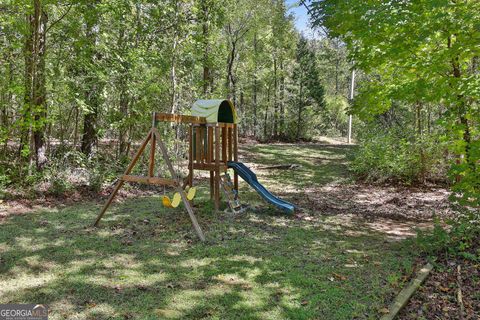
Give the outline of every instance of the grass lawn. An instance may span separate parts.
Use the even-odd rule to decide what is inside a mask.
[[[197,217],[208,239],[206,243],[198,242],[186,213],[181,207],[173,210],[162,208],[159,196],[132,199],[116,204],[107,212],[98,229],[90,227],[102,203],[89,203],[9,217],[0,223],[0,303],[42,303],[50,305],[52,319],[317,319],[376,319],[412,271],[415,255],[408,242],[388,240],[384,233],[368,230],[344,216],[306,210],[305,216],[286,216],[263,203],[257,194],[242,182],[240,194],[243,200],[255,206],[255,210],[236,216],[225,213],[214,214],[205,183],[195,201]],[[302,201],[302,188],[320,186],[330,183],[349,183],[349,175],[346,169],[348,147],[331,145],[257,145],[242,149],[242,154],[258,172],[259,180],[291,202]],[[298,170],[261,170],[262,165],[293,163],[302,165]]]

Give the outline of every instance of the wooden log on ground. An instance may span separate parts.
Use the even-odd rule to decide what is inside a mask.
[[[417,273],[417,275],[398,295],[394,301],[390,306],[388,314],[384,315],[380,320],[393,320],[408,302],[410,298],[425,280],[431,271],[432,271],[433,267],[429,262]]]
[[[274,165],[261,167],[258,169],[263,169],[261,170],[268,169],[279,169],[286,170],[293,169],[297,169],[301,167],[301,165],[297,164],[281,164],[277,165]]]

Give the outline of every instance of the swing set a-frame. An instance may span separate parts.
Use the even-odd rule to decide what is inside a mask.
[[[229,100],[198,100],[192,109],[192,113],[198,114],[199,116],[159,113],[153,113],[152,126],[124,173],[118,180],[106,203],[96,218],[94,226],[97,226],[118,192],[125,182],[129,182],[172,187],[179,194],[186,209],[196,232],[201,241],[205,241],[205,237],[196,217],[192,206],[185,191],[187,185],[193,188],[193,181],[194,169],[210,171],[210,193],[215,205],[215,210],[219,210],[220,202],[220,192],[221,174],[227,171],[229,161],[238,161],[238,138],[235,109]],[[184,182],[176,173],[169,157],[167,148],[157,127],[158,122],[168,122],[180,124],[189,124],[189,146],[188,161],[189,173]],[[132,170],[150,142],[151,144],[148,165],[148,176],[131,175]],[[156,150],[157,144],[171,177],[167,178],[154,176]],[[238,193],[238,177],[235,172],[233,187]]]

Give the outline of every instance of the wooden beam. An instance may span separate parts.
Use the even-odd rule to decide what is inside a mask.
[[[199,138],[200,144],[200,160],[203,164],[204,163],[206,158],[205,155],[205,147],[204,143],[205,143],[204,131],[204,127],[199,127],[200,139]]]
[[[145,184],[162,185],[172,186],[176,186],[177,185],[177,181],[172,179],[168,179],[157,177],[135,176],[137,175],[124,175],[120,178],[124,181],[129,182],[133,182]]]
[[[164,113],[155,113],[155,120],[159,122],[170,122],[179,123],[200,124],[206,124],[207,122],[206,118],[204,117],[193,116],[187,115],[174,114]]]
[[[238,160],[238,128],[236,124],[235,124],[233,128],[233,159],[236,163]],[[234,176],[234,187],[238,192],[238,175],[235,171]]]
[[[227,131],[228,143],[227,141],[228,149],[228,161],[232,161],[233,159],[233,128],[228,128]]]
[[[222,127],[222,135],[221,133],[222,139],[222,162],[226,163],[227,161],[227,139],[228,141],[227,132],[227,127]]]
[[[236,125],[233,123],[224,123],[221,122],[217,123],[217,126],[223,128],[232,128]]]
[[[194,163],[193,166],[194,169],[198,170],[202,170],[213,171],[217,169],[217,165],[214,163]],[[219,168],[221,171],[225,171],[227,168],[227,166],[225,164],[221,163],[219,164]]]
[[[200,127],[195,127],[195,161],[200,163],[201,161],[201,138]]]
[[[154,173],[155,163],[155,147],[156,149],[155,142],[155,137],[152,132],[151,143],[151,145],[149,161],[149,168],[148,175],[151,177],[153,177]]]
[[[193,187],[193,178],[194,174],[193,161],[193,127],[191,126],[189,126],[189,154],[188,158],[189,164],[189,169],[188,184],[191,186],[189,187]]]
[[[177,180],[176,190],[181,196],[182,200],[189,215],[195,230],[197,234],[201,241],[205,241],[205,237],[201,228],[197,220],[192,207],[186,196],[185,191],[181,188],[181,184],[179,181],[169,157],[168,152],[161,138],[160,134],[156,128],[151,129],[155,135],[164,159],[170,172],[173,179]]]
[[[102,218],[108,208],[119,190],[123,185],[124,181],[120,178],[108,199],[106,203],[98,215],[96,220],[93,226],[97,226],[99,222]],[[145,138],[137,152],[133,158],[131,162],[125,171],[124,175],[129,175],[129,174],[138,160],[140,156],[143,152],[145,148],[152,136],[152,130],[150,130],[146,138]]]
[[[214,191],[215,189],[214,196],[214,206],[216,211],[218,211],[220,207],[220,132],[219,127],[214,127],[215,133],[215,164],[214,185]]]
[[[214,138],[213,129],[212,127],[208,127],[207,130],[207,163],[209,163],[213,162],[214,158]]]
[[[400,292],[394,301],[389,308],[389,313],[381,317],[381,320],[393,320],[402,309],[406,305],[410,298],[425,280],[431,271],[432,271],[433,267],[429,262],[423,268],[419,270],[416,277]]]

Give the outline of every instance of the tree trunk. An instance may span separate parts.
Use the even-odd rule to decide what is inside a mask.
[[[119,110],[122,117],[121,123],[119,127],[119,134],[118,155],[119,159],[124,155],[126,155],[126,149],[127,145],[126,141],[127,129],[126,123],[129,121],[122,121],[124,120],[128,120],[129,114],[128,116],[129,110],[129,97],[127,91],[128,90],[126,81],[122,77],[120,85],[121,89],[120,96]]]
[[[252,105],[253,109],[253,136],[256,137],[257,131],[256,133],[257,127],[257,99],[258,81],[257,77],[258,67],[257,57],[258,51],[257,37],[257,33],[255,31],[254,38],[254,64],[253,85],[253,97],[252,95],[253,103]]]
[[[302,117],[303,107],[303,75],[301,75],[300,78],[299,100],[298,113],[297,125],[296,136],[296,140],[299,140],[300,138]]]
[[[100,59],[100,56],[96,48],[97,40],[98,42],[99,27],[98,14],[95,7],[97,3],[89,3],[88,6],[89,10],[85,13],[95,15],[94,19],[84,17],[86,21],[86,38],[89,42],[87,45],[87,58],[91,67],[86,73],[87,80],[85,93],[85,101],[89,110],[84,117],[81,150],[85,155],[90,156],[95,152],[98,143],[97,128],[98,113],[100,106],[100,96],[102,88],[101,81],[94,71],[91,71],[96,61]]]
[[[233,68],[235,59],[236,51],[236,43],[235,41],[231,41],[231,48],[228,56],[227,65],[227,79],[226,84],[227,94],[227,98],[230,99],[234,98],[235,92],[234,94],[235,88],[235,82],[233,72]]]
[[[273,135],[276,139],[278,136],[278,114],[279,112],[277,95],[278,91],[277,67],[277,58],[275,54],[274,56],[273,62],[274,70],[274,90],[273,94],[274,110],[274,116],[273,131]]]
[[[125,154],[126,148],[126,140],[127,126],[129,115],[129,105],[130,99],[128,91],[129,75],[129,66],[127,61],[123,61],[121,64],[121,72],[120,79],[118,79],[118,84],[120,93],[119,102],[119,110],[121,119],[120,124],[118,130],[118,158],[120,159]],[[118,46],[119,50],[125,54],[127,54],[127,48],[125,42],[125,28],[121,28],[118,40]]]
[[[280,62],[280,70],[281,74],[280,79],[280,119],[279,131],[279,135],[283,137],[285,136],[285,78],[284,69],[283,58]]]
[[[173,113],[172,114],[177,112],[177,85],[176,64],[177,47],[178,41],[178,37],[176,31],[174,31],[174,38],[172,42],[172,48],[171,69],[171,108],[170,113]]]
[[[47,161],[45,142],[45,135],[47,111],[46,102],[46,81],[45,66],[46,44],[46,30],[48,18],[46,13],[43,9],[39,0],[35,0],[35,26],[36,34],[34,38],[35,50],[34,48],[35,57],[33,89],[34,117],[33,138],[34,144],[35,160],[37,169],[40,170],[44,167]]]
[[[29,141],[31,121],[31,113],[33,96],[33,90],[34,54],[33,50],[34,32],[33,23],[34,19],[32,15],[26,15],[26,25],[28,29],[26,33],[24,47],[24,58],[25,62],[24,77],[24,94],[23,105],[21,113],[20,130],[20,140],[18,154],[22,155],[25,148]]]
[[[475,163],[471,161],[471,136],[468,118],[467,119],[466,102],[464,96],[458,93],[456,107],[458,114],[459,123],[464,127],[463,132],[463,139],[465,143],[465,158],[467,162],[470,166],[475,167]],[[461,74],[459,58],[457,54],[451,61],[452,70],[452,74],[454,78],[461,78]],[[452,47],[451,41],[451,37],[448,37],[448,48]]]
[[[201,4],[202,10],[202,27],[203,49],[203,90],[204,98],[206,98],[210,92],[211,88],[210,87],[211,82],[210,78],[209,46],[209,14],[208,6],[206,0],[202,0]]]
[[[269,85],[267,92],[267,100],[265,113],[264,118],[264,136],[266,140],[268,137],[267,132],[268,134],[267,128],[268,112],[270,101],[270,87]]]
[[[23,151],[26,145],[30,140],[30,154],[29,152],[30,164],[34,160],[38,170],[42,169],[46,163],[47,159],[45,150],[46,98],[45,67],[46,37],[46,27],[48,19],[46,12],[44,11],[40,0],[33,0],[33,14],[26,15],[28,30],[25,40],[24,54],[25,58],[25,75],[24,84],[25,88],[24,101],[24,106],[22,111],[21,132],[21,136],[19,152]]]

